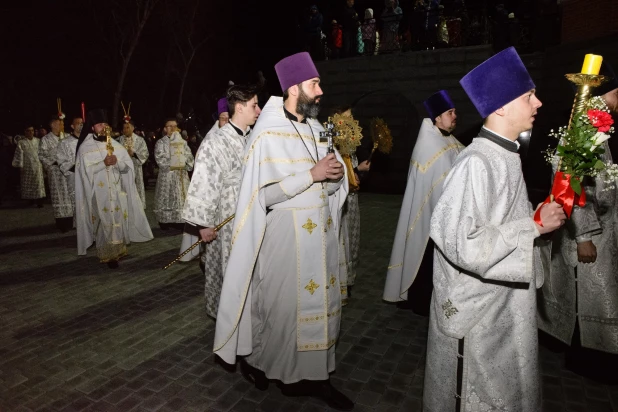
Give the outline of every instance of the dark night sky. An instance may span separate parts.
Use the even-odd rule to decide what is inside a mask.
[[[109,4],[109,0],[3,0],[0,9],[2,17],[2,82],[0,86],[0,109],[4,113],[1,131],[11,135],[20,132],[26,123],[45,124],[56,111],[56,97],[63,98],[63,111],[69,115],[79,114],[79,103],[85,100],[87,108],[103,107],[111,108],[118,71],[101,34],[110,28],[97,26],[93,11]],[[279,93],[273,66],[281,58],[298,51],[296,25],[299,16],[312,4],[317,4],[327,21],[338,17],[345,1],[270,0],[266,1],[243,0],[215,2],[210,0],[200,0],[198,29],[203,33],[212,33],[213,37],[199,52],[192,66],[185,90],[183,112],[190,107],[207,122],[216,98],[221,95],[230,79],[238,83],[256,80],[257,70],[263,70],[273,93]],[[130,65],[123,93],[123,100],[132,102],[132,116],[138,122],[155,128],[164,116],[173,115],[179,87],[178,77],[173,74],[168,77],[161,111],[158,106],[164,85],[166,57],[171,43],[170,21],[164,7],[159,7],[148,22]],[[378,16],[385,2],[380,0],[356,0],[356,10],[361,14],[366,7],[373,7]],[[135,0],[124,0],[128,11]],[[405,12],[406,0],[400,3]]]

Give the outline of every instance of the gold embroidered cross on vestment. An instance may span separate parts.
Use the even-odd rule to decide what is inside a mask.
[[[104,184],[101,180],[98,184],[99,187],[103,188],[104,186]]]
[[[314,279],[311,279],[308,285],[305,286],[305,289],[312,295],[313,295],[320,285],[315,283],[313,280]]]
[[[442,304],[442,308],[444,311],[445,315],[447,319],[451,319],[449,318],[459,312],[457,308],[453,306],[453,305],[449,298],[445,303]]]
[[[308,234],[312,234],[312,232],[317,226],[315,223],[314,224],[310,218],[308,218],[307,222],[301,227],[305,229],[310,233]]]

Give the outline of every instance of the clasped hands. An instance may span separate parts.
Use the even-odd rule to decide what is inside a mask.
[[[116,164],[117,163],[117,159],[115,155],[107,155],[104,160],[104,164],[107,166],[112,166]]]
[[[321,182],[327,180],[338,181],[343,177],[344,171],[343,165],[339,162],[334,154],[330,153],[319,161],[311,168],[310,172],[314,182]]]

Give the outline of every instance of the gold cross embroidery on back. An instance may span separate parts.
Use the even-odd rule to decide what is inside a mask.
[[[451,302],[449,298],[444,304],[443,302],[442,308],[445,314],[445,316],[448,320],[452,316],[458,313],[458,308],[454,307],[452,302]]]
[[[311,279],[308,285],[305,286],[305,289],[312,295],[313,295],[320,285],[315,283],[313,280],[314,279]]]
[[[310,233],[308,234],[312,234],[312,232],[317,226],[315,223],[314,224],[310,218],[308,218],[307,222],[301,227],[305,229]]]

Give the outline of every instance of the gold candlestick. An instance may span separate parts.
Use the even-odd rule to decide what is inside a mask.
[[[574,73],[576,74],[568,74],[564,76],[578,87],[576,93],[568,126],[570,128],[576,115],[585,111],[586,107],[591,96],[591,93],[594,88],[598,87],[610,79],[604,75],[592,74]]]
[[[107,145],[106,146],[108,154],[108,156],[112,156],[114,151],[114,147],[113,147],[111,134],[112,130],[110,126],[105,126],[104,132],[105,131]]]

